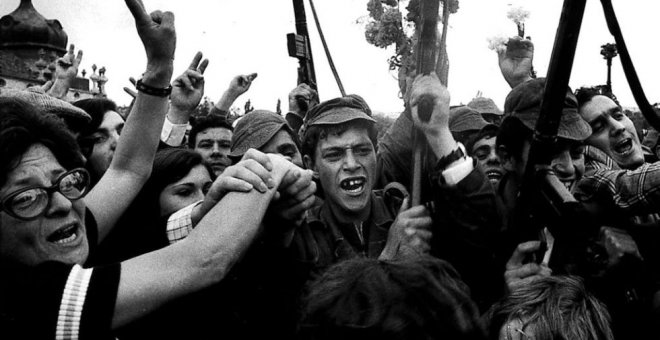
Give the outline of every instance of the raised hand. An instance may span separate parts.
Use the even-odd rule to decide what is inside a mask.
[[[47,93],[52,96],[60,99],[64,99],[73,81],[77,75],[79,66],[81,62],[83,54],[82,50],[78,51],[77,55],[74,55],[75,46],[71,44],[67,53],[67,54],[56,60],[56,69],[51,86],[49,88],[46,83],[42,88]]]
[[[203,97],[205,81],[203,75],[209,63],[208,58],[202,61],[203,53],[197,52],[188,68],[178,77],[174,81],[172,85],[173,89],[170,98],[171,106],[171,110],[167,117],[175,123],[183,123],[187,122],[191,112],[197,107]]]
[[[252,73],[248,75],[238,75],[232,79],[229,85],[228,91],[237,97],[248,91],[253,81],[257,77],[257,73]]]
[[[137,91],[132,89],[128,87],[123,87],[123,90],[134,99],[135,99],[137,95]],[[133,86],[134,89],[136,86],[137,81],[136,80],[134,77],[129,77],[129,81]]]
[[[218,101],[215,106],[218,109],[222,111],[228,111],[235,100],[249,89],[253,81],[257,77],[257,73],[253,73],[248,75],[239,75],[233,78],[230,82],[228,89],[223,93],[221,97]]]
[[[155,79],[148,79],[154,83],[146,84],[157,87],[167,87],[171,78],[172,70],[172,66],[176,45],[176,36],[174,22],[174,14],[168,11],[164,12],[158,10],[148,14],[141,0],[125,0],[126,4],[135,20],[138,34],[144,46],[147,58],[147,70],[144,75],[155,76]]]
[[[289,111],[295,113],[300,116],[304,118],[308,110],[315,105],[319,103],[318,93],[308,85],[304,83],[301,83],[289,93]]]
[[[508,39],[506,50],[499,51],[498,54],[499,66],[502,74],[507,82],[512,88],[532,78],[532,66],[534,50],[534,46],[531,40],[516,36]]]
[[[69,47],[68,53],[63,56],[56,61],[56,75],[55,79],[66,79],[71,80],[75,78],[78,72],[78,68],[81,62],[83,54],[82,50],[77,51],[79,52],[74,57],[74,53],[75,47],[73,43]]]
[[[436,74],[433,73],[429,75],[418,75],[415,79],[412,86],[409,105],[411,109],[414,123],[423,130],[430,133],[436,133],[438,129],[444,126],[448,126],[449,116],[449,111],[450,95],[446,87],[442,85]],[[426,123],[420,119],[418,113],[418,104],[424,98],[430,98],[434,107],[430,120]]]
[[[430,250],[430,243],[432,235],[431,228],[432,220],[425,206],[420,205],[413,207],[409,207],[410,203],[410,198],[406,197],[403,201],[399,212],[395,220],[389,229],[388,238],[384,249],[379,258],[387,261],[396,258],[409,258],[427,254]]]
[[[525,263],[525,259],[530,257],[530,256],[541,248],[541,241],[528,241],[519,244],[513,253],[506,265],[506,269],[504,276],[507,287],[509,291],[512,291],[519,287],[524,286],[535,280],[552,274],[551,269],[545,265],[541,265],[534,262]]]

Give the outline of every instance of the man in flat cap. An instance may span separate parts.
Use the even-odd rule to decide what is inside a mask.
[[[302,141],[303,159],[308,169],[313,170],[324,192],[324,202],[321,206],[312,208],[307,218],[307,228],[301,228],[300,239],[308,240],[304,246],[314,257],[309,259],[315,268],[323,268],[333,263],[358,256],[374,258],[392,258],[400,256],[414,256],[428,251],[429,231],[431,220],[425,207],[421,206],[409,208],[407,198],[399,205],[386,192],[373,190],[376,179],[376,131],[370,108],[362,98],[356,95],[349,95],[320,103],[309,111],[300,133]]]
[[[449,122],[449,128],[455,140],[461,143],[465,146],[468,155],[473,157],[477,160],[477,165],[486,175],[491,183],[496,186],[505,173],[498,155],[496,151],[496,137],[498,130],[498,126],[489,122],[476,110],[468,106],[458,106],[450,109]]]
[[[0,97],[9,97],[18,98],[29,102],[44,112],[55,115],[62,119],[71,132],[77,137],[80,133],[92,119],[90,115],[83,110],[66,101],[54,97],[48,94],[38,87],[31,87],[24,90],[5,90],[0,93]]]
[[[438,179],[433,190],[433,198],[436,208],[433,233],[432,254],[451,261],[471,287],[475,300],[484,309],[503,294],[505,265],[519,242],[514,236],[513,229],[509,224],[515,218],[518,193],[520,189],[536,122],[539,115],[545,79],[535,79],[517,86],[507,97],[504,118],[496,139],[496,147],[502,163],[507,172],[496,189],[491,186],[486,176],[473,159],[466,155],[465,146],[454,138],[449,127],[450,113],[448,92],[435,75],[417,78],[412,86],[409,103],[413,123],[423,132],[437,161],[432,176]],[[574,96],[568,90],[564,104],[564,111],[559,128],[559,142],[551,165],[560,179],[568,187],[573,186],[583,173],[582,141],[590,135],[590,128],[577,113],[577,103]],[[436,104],[429,122],[422,122],[417,115],[417,101],[424,96],[431,96]],[[529,276],[547,273],[547,269],[535,265]],[[528,251],[538,250],[541,243],[537,241],[524,248]]]
[[[496,124],[500,124],[503,114],[504,113],[500,110],[492,99],[485,97],[478,96],[471,100],[467,105],[469,107],[475,110],[482,115],[484,119],[490,123]]]
[[[292,162],[300,167],[303,167],[303,163],[297,136],[284,118],[280,114],[265,110],[254,110],[240,118],[236,123],[234,127],[234,132],[231,141],[231,149],[230,158],[239,160],[248,149],[253,148],[266,153],[278,153],[287,158]]]
[[[251,147],[265,153],[275,153],[280,154],[296,165],[302,168],[303,163],[297,136],[281,115],[267,110],[255,110],[240,118],[235,125],[231,142],[231,152],[229,157],[236,164]],[[276,212],[276,215],[287,221],[292,221],[299,225],[304,213],[316,202],[315,195],[316,185],[308,186],[291,185],[280,199],[273,203],[270,209]],[[298,183],[306,183],[309,178],[300,178]],[[305,172],[303,176],[309,175]]]

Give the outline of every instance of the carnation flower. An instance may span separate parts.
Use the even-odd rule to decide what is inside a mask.
[[[501,36],[494,36],[487,39],[488,43],[488,48],[498,53],[501,53],[505,52],[507,47],[506,44],[508,41],[507,37]]]
[[[521,6],[517,7],[511,7],[507,14],[507,18],[511,20],[518,25],[523,24],[528,17],[529,19],[530,12],[526,10]]]

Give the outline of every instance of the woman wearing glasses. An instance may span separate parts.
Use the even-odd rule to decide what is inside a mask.
[[[89,174],[80,167],[82,161],[74,140],[55,117],[42,114],[27,103],[12,99],[2,99],[0,103],[0,178],[0,266],[3,276],[0,280],[0,325],[4,335],[33,338],[50,338],[57,334],[76,334],[82,337],[100,338],[111,335],[110,330],[137,319],[172,299],[208,286],[221,280],[259,231],[259,225],[267,207],[277,188],[271,188],[264,193],[253,190],[247,193],[230,192],[209,211],[187,238],[171,246],[118,263],[100,267],[84,268],[85,261],[96,245],[94,228],[87,219],[85,200],[81,199],[89,186]],[[277,186],[296,177],[297,168],[282,157],[254,153],[253,157],[272,170],[268,174]]]
[[[281,184],[296,182],[300,170],[282,157],[253,152],[252,157],[264,168],[261,179],[271,184],[266,191],[230,192],[216,203],[184,240],[170,246],[118,263],[97,267],[86,267],[86,261],[98,243],[114,225],[144,182],[130,177],[130,171],[111,171],[114,177],[103,180],[85,197],[89,183],[89,175],[81,169],[82,159],[75,141],[61,121],[36,109],[28,103],[11,98],[0,99],[0,337],[10,339],[99,339],[114,338],[113,330],[154,311],[166,302],[209,286],[220,281],[241,256],[260,230],[260,224],[268,204]],[[145,137],[129,147],[144,152],[147,162],[151,162],[168,104],[167,91],[171,78],[175,41],[173,13],[156,11],[148,15],[141,0],[124,0],[133,16],[147,55],[147,69],[138,85],[139,92],[133,107],[133,126],[125,128]],[[113,161],[125,164],[133,161],[122,155],[115,155]]]

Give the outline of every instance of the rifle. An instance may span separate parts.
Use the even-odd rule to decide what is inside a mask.
[[[554,245],[549,265],[555,272],[560,273],[566,270],[569,263],[581,257],[574,252],[585,250],[590,239],[597,235],[600,228],[591,219],[581,203],[577,201],[569,191],[559,180],[550,165],[554,154],[553,148],[557,141],[557,134],[575,53],[586,0],[565,0],[556,34],[541,105],[539,118],[536,124],[524,176],[523,183],[518,200],[518,206],[523,210],[515,230],[519,242],[537,238],[545,225],[555,238]],[[531,223],[531,227],[526,223]]]
[[[641,86],[640,82],[633,65],[614,11],[611,0],[600,0],[605,14],[605,17],[609,31],[614,36],[624,72],[634,98],[640,110],[645,118],[656,130],[660,131],[660,118],[648,101]]]
[[[588,267],[584,253],[590,242],[598,236],[600,227],[582,205],[559,180],[550,166],[553,156],[552,148],[557,140],[557,133],[573,61],[586,0],[565,0],[555,39],[543,96],[539,118],[536,125],[525,171],[523,184],[518,202],[527,215],[522,217],[522,222],[531,221],[532,228],[523,224],[517,226],[518,242],[536,238],[544,224],[556,239],[550,260],[549,265],[556,273],[568,272],[575,265]],[[645,109],[644,115],[651,124],[660,124],[660,120],[646,100],[628,54],[609,0],[601,0],[610,31],[615,35],[617,44],[621,43],[623,47],[622,60],[623,66],[638,104]]]
[[[287,44],[289,56],[299,59],[298,76],[298,84],[304,83],[308,85],[313,89],[318,92],[318,91],[312,54],[307,26],[305,10],[303,0],[293,0],[294,13],[296,22],[296,33],[291,33],[287,34]]]

